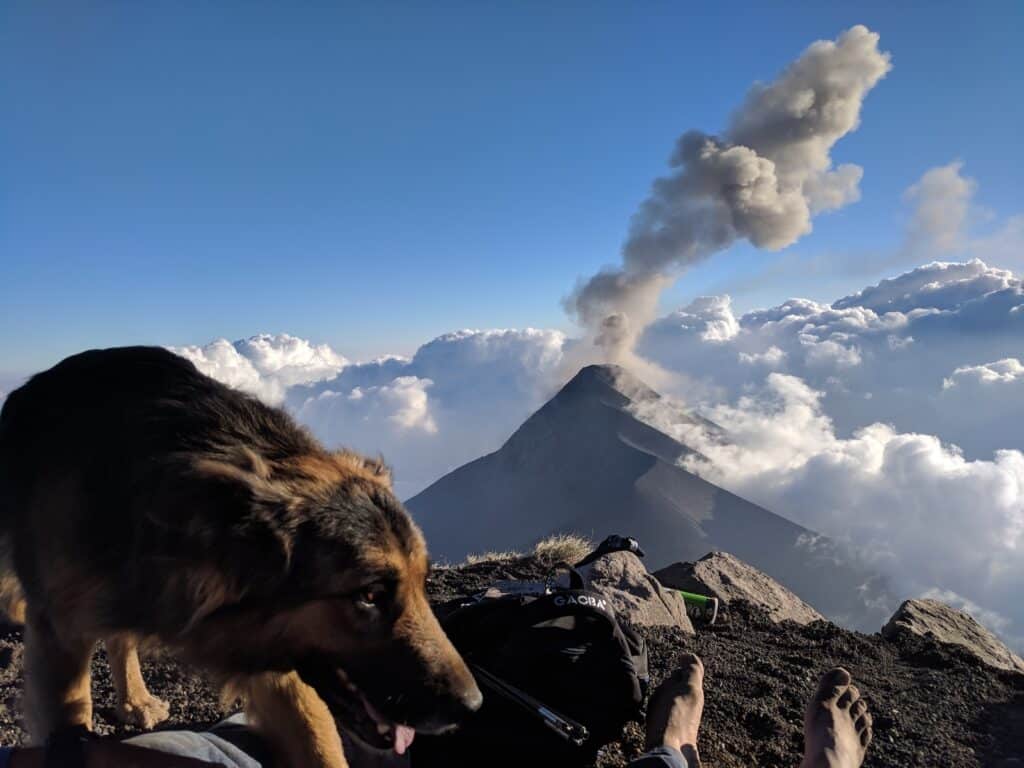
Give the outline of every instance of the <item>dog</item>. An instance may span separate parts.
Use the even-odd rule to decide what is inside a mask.
[[[371,748],[405,751],[416,732],[447,731],[480,706],[482,697],[471,673],[439,625],[426,599],[427,553],[423,536],[392,492],[389,473],[382,462],[347,451],[329,452],[285,413],[201,374],[192,363],[161,348],[128,347],[88,351],[68,358],[9,394],[0,414],[0,556],[12,569],[0,578],[0,596],[24,614],[26,721],[32,741],[42,742],[65,727],[91,726],[90,659],[97,640],[105,639],[124,713],[141,710],[140,721],[166,718],[166,706],[147,691],[139,671],[137,644],[150,638],[204,669],[234,694],[242,695],[250,719],[293,768],[338,768],[347,765],[338,726]]]

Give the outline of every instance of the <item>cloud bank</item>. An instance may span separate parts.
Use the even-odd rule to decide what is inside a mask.
[[[887,576],[902,597],[942,592],[950,603],[978,605],[977,615],[1019,647],[1024,643],[1024,610],[1016,596],[1024,576],[1024,452],[1000,449],[984,460],[969,460],[955,447],[931,435],[899,432],[888,424],[874,423],[839,438],[831,419],[824,412],[823,395],[795,376],[772,372],[753,392],[703,412],[726,433],[705,431],[699,423],[658,424],[701,453],[686,458],[684,467],[742,496],[849,545],[862,560]]]
[[[572,344],[558,331],[526,329],[522,330],[464,330],[439,337],[421,346],[412,358],[388,357],[344,367],[335,377],[291,388],[285,398],[287,406],[329,444],[347,445],[368,453],[381,453],[394,467],[396,488],[403,497],[409,497],[450,470],[498,448],[526,417],[552,395],[560,382],[563,354]]]
[[[736,400],[775,372],[796,376],[821,394],[823,404],[841,436],[877,420],[892,424],[901,431],[934,434],[961,447],[969,457],[983,457],[998,448],[1024,448],[1024,436],[1005,421],[1007,413],[1021,413],[1016,401],[1020,383],[1010,362],[1020,354],[1024,323],[1024,283],[1012,273],[975,260],[963,263],[932,262],[827,305],[800,299],[735,317],[728,297],[703,298],[654,322],[639,339],[638,350],[668,370],[686,375],[678,393],[697,408]],[[987,397],[977,397],[983,387]]]
[[[275,405],[283,405],[328,445],[349,447],[371,454],[381,454],[393,467],[397,491],[406,498],[452,469],[498,447],[525,418],[551,396],[564,379],[563,359],[575,343],[554,330],[463,330],[438,337],[420,347],[413,357],[386,356],[367,362],[351,362],[328,346],[283,334],[264,334],[235,342],[219,339],[203,346],[171,347],[174,351],[193,361],[202,372]]]
[[[367,362],[352,363],[331,348],[284,334],[264,334],[232,343],[221,338],[201,347],[171,347],[174,351],[193,361],[201,371],[270,403],[284,406],[328,445],[349,447],[371,454],[381,454],[393,465],[397,491],[407,498],[453,468],[498,448],[523,419],[550,397],[563,379],[563,354],[575,344],[559,331],[527,329],[521,330],[463,330],[438,337],[420,347],[412,358],[386,356]]]

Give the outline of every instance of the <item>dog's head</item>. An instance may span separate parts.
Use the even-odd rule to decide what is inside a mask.
[[[297,618],[321,629],[311,652],[297,665],[300,676],[319,693],[339,720],[370,746],[406,748],[414,730],[435,733],[448,729],[480,706],[482,696],[465,664],[444,633],[428,603],[425,588],[429,560],[422,535],[393,494],[378,464],[367,462],[370,475],[339,487],[320,513],[323,527],[314,548],[329,560],[347,546],[348,567],[343,567],[323,585],[328,594],[308,604]]]
[[[201,640],[203,658],[219,657],[215,665],[235,672],[293,668],[320,695],[342,727],[372,747],[405,750],[415,731],[437,733],[448,729],[480,706],[482,696],[468,668],[442,630],[427,601],[425,586],[428,569],[427,551],[422,534],[392,492],[387,471],[378,463],[344,452],[275,474],[274,468],[229,470],[209,465],[204,472],[223,475],[227,483],[246,483],[251,511],[236,536],[249,543],[241,548],[255,583],[258,573],[282,573],[270,586],[252,584],[260,594],[227,603],[201,619],[192,635],[218,638],[226,647],[213,648],[210,640]]]

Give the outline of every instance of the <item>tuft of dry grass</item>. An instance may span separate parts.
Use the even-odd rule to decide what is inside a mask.
[[[463,565],[475,565],[483,563],[507,563],[531,559],[543,566],[549,567],[561,563],[575,564],[593,550],[593,543],[581,536],[574,534],[556,534],[538,541],[530,554],[512,550],[504,551],[491,551],[467,555]]]
[[[550,566],[560,563],[575,564],[592,551],[594,547],[592,542],[581,536],[574,534],[555,534],[538,542],[534,547],[533,556],[542,565]]]
[[[492,551],[488,551],[483,553],[467,555],[464,565],[474,565],[482,563],[490,563],[509,562],[521,559],[523,557],[522,553],[514,551],[506,551],[500,552]]]

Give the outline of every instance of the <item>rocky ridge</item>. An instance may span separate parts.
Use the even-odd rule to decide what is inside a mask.
[[[773,618],[771,610],[735,596],[722,609],[718,621],[691,634],[678,626],[642,626],[637,628],[648,640],[652,681],[655,685],[672,671],[681,652],[699,653],[706,665],[706,706],[700,745],[704,764],[718,768],[791,768],[800,762],[803,707],[822,671],[839,664],[850,670],[874,715],[875,738],[865,764],[869,768],[933,768],[1020,768],[1024,753],[1024,674],[990,665],[964,644],[909,630],[869,634],[848,631],[822,619],[803,623]],[[171,702],[172,720],[167,727],[199,728],[221,716],[216,692],[199,676],[168,659],[153,656],[144,661],[144,672],[153,692]],[[436,604],[480,591],[500,580],[544,580],[550,566],[525,557],[435,570],[428,581],[429,596]],[[21,629],[0,626],[0,744],[22,743],[25,737],[19,718],[21,690]],[[132,732],[114,720],[112,687],[102,651],[93,664],[96,730],[107,735]],[[642,750],[641,724],[628,725],[620,739],[603,747],[594,768],[620,768]]]

